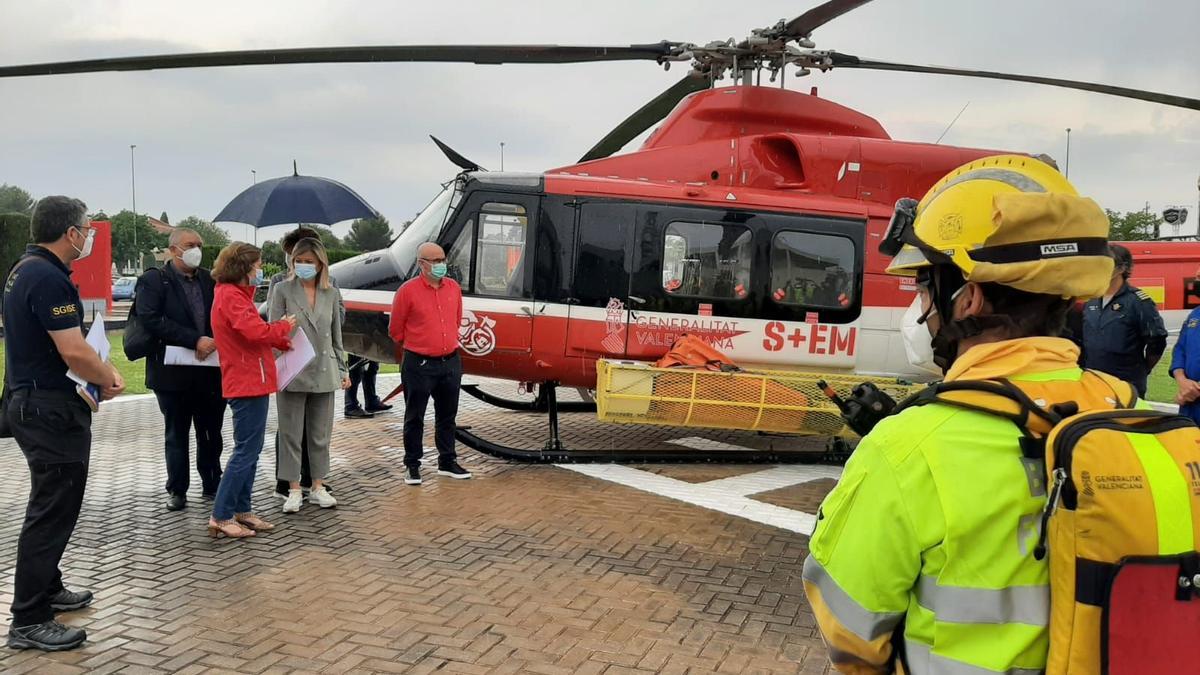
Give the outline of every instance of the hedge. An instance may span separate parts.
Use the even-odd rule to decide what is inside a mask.
[[[211,269],[222,247],[211,245],[202,246],[203,254],[201,265],[207,269]],[[331,249],[326,252],[331,265],[341,261],[361,254],[363,252],[344,249]],[[26,230],[29,228],[26,223]]]
[[[30,241],[30,217],[20,213],[6,213],[0,215],[0,274],[6,273],[22,254]]]

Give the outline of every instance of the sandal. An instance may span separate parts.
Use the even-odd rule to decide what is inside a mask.
[[[243,513],[241,514],[235,514],[234,520],[238,523],[258,532],[263,532],[273,530],[274,525],[251,513]]]
[[[240,538],[251,537],[255,535],[255,530],[243,527],[234,519],[220,521],[210,518],[207,528],[209,536],[213,538],[218,538],[222,536],[233,538]]]

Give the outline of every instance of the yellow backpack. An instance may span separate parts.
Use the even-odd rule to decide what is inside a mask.
[[[1200,429],[1187,417],[1133,407],[1137,399],[1129,385],[1109,376],[1088,371],[1083,374],[1086,395],[1079,397],[1079,382],[1022,382],[1021,388],[1005,380],[955,381],[931,385],[901,406],[938,402],[996,414],[1012,420],[1022,432],[1021,450],[1028,458],[1044,458],[1049,489],[1036,555],[1040,560],[1049,552],[1051,596],[1050,645],[1046,675],[1132,675],[1200,673]],[[1072,387],[1075,401],[1047,407],[1046,401],[1070,401],[1058,387]]]

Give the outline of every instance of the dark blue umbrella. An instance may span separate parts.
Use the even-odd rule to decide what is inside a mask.
[[[214,222],[240,222],[259,228],[282,224],[311,223],[330,225],[350,219],[379,217],[379,213],[352,189],[336,181],[319,177],[298,175],[294,167],[294,176],[273,179],[258,183],[239,194],[214,218]]]

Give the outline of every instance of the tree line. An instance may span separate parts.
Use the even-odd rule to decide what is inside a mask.
[[[119,269],[136,265],[139,256],[143,261],[143,267],[155,264],[152,259],[154,252],[166,250],[168,235],[158,231],[150,224],[148,214],[140,214],[124,209],[111,216],[101,210],[88,215],[94,220],[110,221],[112,230],[112,256]],[[29,192],[17,185],[0,184],[0,263],[5,271],[29,242],[28,224],[35,200]],[[347,235],[341,239],[328,227],[321,225],[308,225],[319,232],[322,242],[328,250],[339,252],[334,257],[344,260],[349,254],[386,248],[394,237],[388,219],[381,217],[354,221]],[[197,231],[207,246],[223,247],[232,241],[227,232],[209,221],[193,215],[172,224],[164,211],[159,218],[162,222]],[[264,261],[280,267],[285,263],[282,249],[275,240],[262,243]]]

